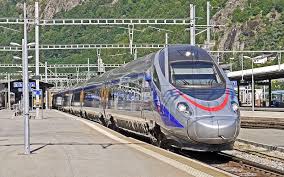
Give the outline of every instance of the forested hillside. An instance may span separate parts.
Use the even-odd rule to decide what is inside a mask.
[[[214,49],[227,49],[225,50],[239,49],[242,43],[245,49],[280,49],[284,44],[284,0],[211,0],[213,20],[214,24],[226,24],[225,28],[215,29],[211,39],[216,43]],[[189,15],[189,4],[194,3],[197,7],[197,24],[205,24],[206,18],[206,0],[200,0],[118,0],[74,0],[70,1],[62,0],[41,0],[41,18],[187,18]],[[128,33],[127,29],[114,27],[80,26],[66,26],[64,27],[45,27],[41,28],[40,39],[41,44],[73,44],[102,43],[100,44],[128,43]],[[50,63],[86,63],[88,57],[92,63],[96,62],[96,50],[79,50],[77,51],[49,51],[41,52],[41,62],[47,61]],[[134,39],[134,43],[164,43],[164,38],[165,32],[157,30],[147,26],[135,26]],[[14,0],[0,0],[0,18],[5,17],[21,17],[22,11],[21,2]],[[128,50],[103,50],[102,56],[105,63],[122,63],[130,60],[134,57],[130,55]],[[10,25],[5,27],[16,29],[21,32],[12,31],[0,26],[0,45],[8,46],[11,41],[20,43],[22,32],[22,27]],[[157,26],[169,30],[170,43],[189,43],[189,33],[184,30],[184,26]],[[0,61],[7,63],[17,62],[12,60],[12,56],[18,53],[8,53],[0,52]],[[32,5],[34,1],[29,1],[29,16],[32,17],[33,13]],[[33,41],[34,35],[33,28],[29,29],[29,40]],[[199,35],[197,41],[200,44],[204,43],[205,35]],[[152,51],[150,50],[138,50],[140,56]],[[116,53],[121,55],[112,56]]]

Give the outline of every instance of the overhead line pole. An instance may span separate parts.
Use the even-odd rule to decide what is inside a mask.
[[[190,43],[191,45],[195,45],[195,27],[196,29],[195,22],[195,5],[191,4],[190,5]]]
[[[11,89],[11,85],[10,81],[11,83],[10,78],[10,73],[7,74],[7,78],[8,84],[7,82],[8,86],[8,109],[11,110],[11,94],[10,93]]]
[[[133,54],[133,47],[134,33],[134,25],[128,25],[129,39],[130,53]]]
[[[87,70],[88,68],[87,73],[87,79],[90,79],[90,59],[88,57],[87,63],[88,61],[87,65],[88,63],[88,67]]]
[[[254,66],[254,60],[255,59],[251,58],[252,64],[252,82],[251,80],[252,84],[252,110],[254,113],[255,109],[255,84],[254,81],[255,83],[254,78],[254,72],[253,74]]]
[[[134,55],[134,59],[135,61],[138,57],[138,49],[134,48],[133,51]]]
[[[26,3],[24,3],[24,39],[22,40],[22,44],[23,62],[23,96],[24,106],[23,104],[24,112],[23,116],[24,118],[24,134],[25,154],[27,155],[31,153],[30,150],[30,135],[29,116],[29,86],[28,67],[28,59],[27,40],[28,40],[27,35],[27,20]]]
[[[210,23],[210,10],[211,4],[210,6],[210,1],[207,1],[207,49],[209,49],[211,40],[210,39],[210,34],[211,36],[210,31],[211,30]]]
[[[45,62],[45,83],[48,83],[48,71],[47,62]],[[48,107],[48,92],[46,88],[45,93],[45,108],[47,111]]]
[[[40,76],[39,75],[39,3],[37,2],[35,2],[35,60],[36,82],[36,88],[37,92],[38,92],[40,88],[39,83]],[[39,94],[36,94],[36,114],[35,118],[38,119],[39,119],[39,102],[40,102],[39,98]]]

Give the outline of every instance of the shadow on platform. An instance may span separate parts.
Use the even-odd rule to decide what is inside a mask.
[[[31,143],[31,147],[32,146],[36,145],[41,146],[37,148],[30,151],[33,153],[41,149],[42,149],[47,146],[60,146],[65,145],[72,146],[76,145],[83,146],[100,146],[104,149],[106,149],[111,146],[124,145],[128,145],[133,144],[142,145],[145,143],[85,143],[71,142],[69,142],[64,143]],[[20,146],[24,146],[24,144],[2,144],[4,145],[0,145],[0,147],[7,147]]]

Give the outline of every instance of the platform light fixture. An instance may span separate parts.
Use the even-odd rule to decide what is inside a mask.
[[[22,47],[22,45],[14,42],[10,42],[10,44],[11,46]],[[31,42],[33,43],[28,43],[27,46],[35,46],[35,42]]]
[[[14,42],[11,42],[10,45],[13,46],[18,46],[20,47],[23,46],[19,44]]]
[[[16,60],[21,60],[23,59],[17,56],[13,56],[13,59]],[[33,56],[28,56],[28,60],[29,59],[33,58]]]

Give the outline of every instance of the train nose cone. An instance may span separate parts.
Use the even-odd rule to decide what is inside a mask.
[[[190,138],[194,140],[202,143],[213,144],[220,144],[232,141],[237,137],[239,130],[239,121],[236,119],[224,119],[208,118],[204,118],[206,119],[201,119],[196,121],[192,123],[188,126],[188,134]]]

